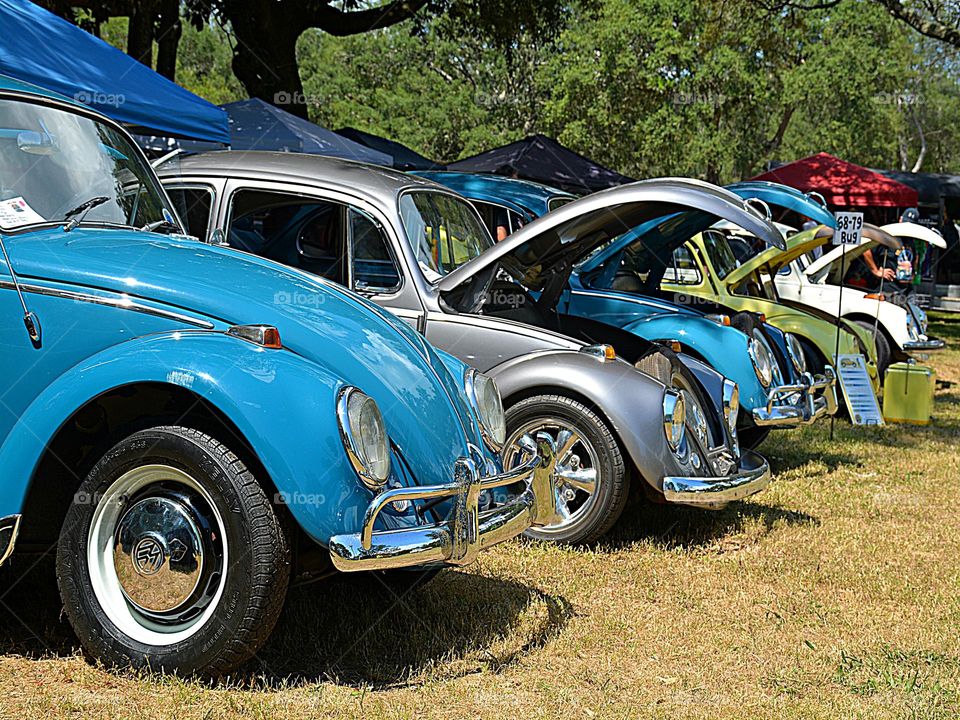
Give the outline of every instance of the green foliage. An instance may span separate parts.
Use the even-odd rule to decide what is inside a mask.
[[[845,0],[827,9],[803,11],[749,0],[587,0],[572,4],[547,3],[533,23],[529,4],[482,0],[461,4],[436,1],[415,21],[348,37],[336,37],[314,28],[300,35],[296,59],[311,120],[332,128],[349,125],[398,140],[435,159],[454,160],[540,131],[557,137],[563,144],[633,177],[686,175],[724,182],[759,173],[770,160],[790,160],[823,150],[867,166],[911,169],[926,145],[920,170],[960,172],[960,132],[954,121],[960,111],[960,68],[955,49],[924,39],[871,1]],[[178,82],[218,104],[247,95],[231,68],[234,38],[215,24],[201,19],[195,27],[185,23],[178,59]],[[126,24],[113,19],[101,28],[105,38],[122,48]]]

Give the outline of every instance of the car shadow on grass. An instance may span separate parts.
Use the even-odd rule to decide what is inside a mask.
[[[697,550],[723,548],[727,542],[749,530],[751,538],[765,535],[779,525],[819,525],[821,521],[807,513],[753,502],[747,500],[732,503],[721,510],[715,511],[645,502],[629,510],[597,549],[618,550],[630,546],[639,541],[646,542],[663,549]]]
[[[419,588],[395,591],[368,573],[339,576],[305,586],[291,588],[283,612],[267,643],[252,660],[226,680],[230,687],[268,690],[328,681],[364,690],[416,684],[425,670],[433,676],[454,677],[485,671],[498,672],[545,645],[565,627],[575,613],[566,599],[511,580],[464,571],[447,570]],[[76,656],[82,650],[62,613],[52,560],[35,563],[25,557],[0,571],[0,656],[16,656],[34,659]],[[219,686],[224,681],[196,681],[201,685]]]
[[[520,658],[544,646],[564,628],[574,614],[571,604],[562,596],[550,595],[522,583],[469,571],[446,570],[425,585],[409,591],[386,586],[379,578],[365,573],[340,577],[292,589],[277,627],[265,647],[245,669],[249,681],[259,687],[287,687],[324,681],[370,689],[416,684],[426,670],[433,676],[456,677],[483,671],[498,671],[516,663]]]

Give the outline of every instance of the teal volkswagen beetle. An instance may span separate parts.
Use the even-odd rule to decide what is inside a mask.
[[[34,87],[0,78],[0,372],[6,381],[0,395],[0,559],[7,574],[23,569],[16,556],[57,548],[56,573],[66,615],[87,651],[104,662],[186,673],[222,674],[254,654],[273,629],[291,576],[363,570],[384,573],[470,563],[480,550],[534,527],[556,522],[553,448],[545,438],[521,438],[521,465],[505,473],[497,463],[506,428],[499,393],[492,380],[432,347],[389,313],[338,286],[256,257],[186,236],[154,174],[123,128],[96,113]]]
[[[743,413],[739,416],[740,439],[748,448],[758,445],[772,428],[787,428],[812,422],[837,410],[832,377],[810,374],[795,338],[765,323],[759,316],[743,312],[732,318],[710,308],[679,304],[644,286],[642,280],[653,271],[684,272],[684,267],[669,267],[677,261],[673,252],[684,244],[692,227],[707,227],[716,219],[696,210],[634,228],[598,248],[593,255],[570,269],[568,284],[557,305],[562,313],[602,322],[650,341],[675,341],[687,356],[701,360],[738,384]],[[568,194],[535,183],[492,175],[431,171],[414,173],[448,186],[471,200],[493,233],[510,232],[573,199]],[[763,192],[750,185],[739,195],[756,207]],[[664,183],[679,182],[735,197],[731,193],[696,181],[664,179]],[[808,205],[824,210],[807,198],[803,210]],[[635,249],[627,254],[625,246]]]

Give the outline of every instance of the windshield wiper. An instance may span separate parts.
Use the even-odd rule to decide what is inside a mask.
[[[108,196],[96,196],[82,203],[76,207],[66,212],[62,219],[70,221],[63,228],[64,232],[70,232],[82,222],[87,212],[92,209],[110,200]]]
[[[162,228],[179,231],[180,229],[176,223],[166,219],[160,220],[148,223],[138,229],[139,231],[146,232],[154,232]]]

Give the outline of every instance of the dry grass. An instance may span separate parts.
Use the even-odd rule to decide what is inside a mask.
[[[359,579],[294,591],[274,639],[238,680],[211,686],[192,681],[111,673],[94,667],[80,655],[43,578],[32,579],[1,600],[7,607],[0,615],[0,714],[13,717],[114,716],[137,718],[342,717],[679,717],[955,717],[960,715],[960,524],[957,514],[960,467],[960,318],[940,318],[935,328],[954,348],[934,358],[940,377],[955,384],[940,391],[935,426],[856,429],[838,421],[836,442],[829,442],[829,425],[775,436],[764,448],[778,472],[778,481],[759,497],[714,514],[681,509],[641,508],[605,545],[585,551],[514,542],[494,550],[466,572],[450,572],[398,601]]]

